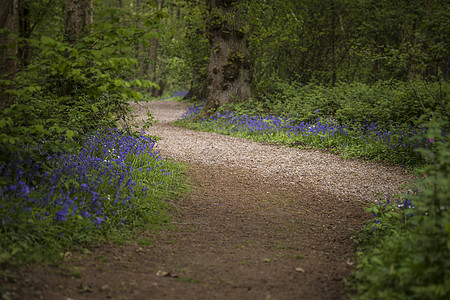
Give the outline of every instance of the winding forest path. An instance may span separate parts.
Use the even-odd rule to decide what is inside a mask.
[[[156,101],[135,106],[140,122],[145,116],[144,106],[148,106],[158,122],[149,130],[150,134],[162,137],[157,146],[163,155],[188,164],[188,181],[192,190],[173,204],[178,209],[174,217],[174,230],[165,229],[158,233],[142,232],[141,240],[153,240],[149,246],[136,244],[119,246],[107,245],[87,253],[73,253],[64,268],[47,266],[45,270],[28,269],[23,271],[30,282],[30,293],[44,299],[346,299],[344,279],[350,275],[355,265],[352,236],[369,216],[363,211],[366,204],[377,199],[377,194],[392,194],[399,191],[399,186],[412,178],[401,168],[378,163],[342,159],[335,155],[317,150],[303,150],[274,145],[269,145],[212,133],[197,132],[171,125],[187,108],[186,104],[168,101]]]

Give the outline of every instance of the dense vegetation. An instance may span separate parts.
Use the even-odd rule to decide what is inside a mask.
[[[89,134],[79,145],[80,149],[74,152],[67,151],[50,154],[41,147],[32,151],[41,155],[45,162],[29,156],[22,156],[18,153],[9,153],[9,163],[1,165],[2,181],[0,214],[2,222],[0,264],[20,260],[39,259],[41,255],[57,258],[59,253],[75,244],[79,245],[106,240],[106,238],[122,239],[122,235],[136,227],[156,228],[168,220],[167,206],[163,200],[179,188],[180,170],[176,165],[162,159],[154,148],[155,142],[151,138],[115,129],[106,129]]]
[[[114,234],[131,226],[163,222],[165,218],[160,197],[177,181],[178,167],[161,160],[153,147],[153,140],[128,127],[130,101],[169,96],[175,91],[188,89],[186,97],[198,101],[180,122],[184,126],[301,147],[314,147],[349,157],[389,161],[419,170],[422,180],[415,184],[410,195],[390,196],[367,209],[375,216],[360,235],[359,262],[351,285],[357,298],[446,299],[450,296],[450,218],[449,214],[450,126],[450,38],[449,34],[450,6],[445,0],[380,1],[320,0],[257,1],[143,0],[98,1],[46,0],[7,0],[10,9],[0,14],[0,212],[1,218],[0,263],[10,262],[38,249],[53,251]],[[218,99],[211,91],[230,91],[237,81],[247,93],[251,85],[251,97]],[[69,8],[80,4],[78,11],[86,13],[82,29],[72,24]],[[239,41],[240,49],[227,50],[227,42]],[[219,108],[215,102],[227,102]]]
[[[10,105],[1,105],[0,118],[0,214],[1,222],[0,243],[0,264],[20,263],[31,259],[60,258],[59,254],[76,245],[85,246],[95,242],[130,238],[135,228],[156,228],[167,222],[169,215],[164,201],[182,187],[181,167],[161,158],[155,146],[155,137],[147,137],[130,126],[130,102],[144,99],[142,94],[157,86],[142,70],[148,67],[134,54],[136,47],[149,48],[150,36],[155,37],[165,14],[154,11],[151,3],[144,4],[138,14],[107,2],[96,2],[93,13],[95,22],[87,22],[79,36],[71,35],[67,9],[70,1],[43,1],[20,1],[20,30],[18,39],[17,68],[14,77],[4,76],[0,78],[0,84],[14,99]],[[146,126],[150,126],[152,120],[150,115]]]
[[[382,195],[379,202],[368,207],[367,211],[372,212],[374,217],[358,236],[358,254],[359,262],[354,277],[349,280],[350,288],[355,290],[355,299],[446,299],[450,294],[449,284],[450,224],[450,216],[448,209],[450,198],[450,142],[448,132],[448,120],[440,118],[436,115],[431,121],[423,121],[413,126],[409,124],[405,126],[397,125],[387,127],[368,121],[341,123],[329,117],[320,115],[320,111],[327,106],[321,106],[307,119],[268,114],[259,109],[256,104],[250,105],[231,105],[229,109],[206,117],[201,114],[204,103],[192,106],[178,122],[179,125],[190,128],[252,139],[258,141],[265,141],[303,148],[312,147],[334,152],[347,157],[356,157],[366,159],[384,160],[413,167],[426,178],[415,183],[409,188],[412,192],[400,195]]]
[[[450,99],[448,77],[448,52],[441,47],[449,44],[448,37],[435,33],[444,31],[450,11],[448,5],[441,1],[430,1],[426,3],[415,1],[337,1],[330,4],[323,1],[288,1],[268,4],[264,2],[254,6],[250,16],[251,30],[250,47],[255,66],[253,98],[245,102],[233,101],[216,111],[206,111],[204,103],[200,101],[189,110],[179,124],[191,128],[302,147],[313,147],[330,151],[349,157],[390,161],[418,171],[421,179],[410,187],[412,193],[404,195],[386,195],[378,203],[367,208],[375,217],[359,235],[358,265],[353,278],[349,280],[352,297],[360,299],[447,299],[450,295],[450,261],[449,168],[450,160],[449,123]]]
[[[203,103],[191,107],[179,124],[194,128],[273,142],[302,147],[314,147],[341,154],[345,157],[352,157],[376,160],[384,160],[410,167],[420,166],[425,161],[418,151],[419,148],[427,147],[431,144],[427,138],[417,136],[426,132],[424,124],[420,122],[421,108],[414,105],[415,97],[412,90],[408,90],[405,83],[397,82],[371,85],[359,84],[341,84],[335,87],[329,87],[310,85],[280,91],[278,95],[264,101],[248,101],[244,103],[231,104],[208,116],[202,115]],[[436,106],[431,92],[423,97],[425,106],[436,113],[442,108]],[[430,86],[426,89],[448,94],[450,86],[447,85],[437,90]],[[396,105],[395,110],[391,109]]]

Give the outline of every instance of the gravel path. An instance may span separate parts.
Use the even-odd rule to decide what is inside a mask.
[[[162,154],[187,164],[189,191],[176,199],[165,199],[173,206],[171,226],[156,232],[141,229],[136,232],[136,240],[121,244],[102,244],[85,251],[74,249],[64,255],[64,262],[59,266],[51,264],[32,264],[14,270],[14,276],[0,277],[0,285],[5,284],[9,286],[14,299],[171,299],[224,299],[272,299],[279,300],[304,299],[348,299],[345,281],[356,267],[353,236],[371,216],[363,210],[367,202],[377,200],[376,193],[391,194],[398,192],[400,184],[407,183],[411,178],[402,168],[376,163],[342,159],[337,156],[320,151],[299,149],[253,142],[244,139],[178,128],[169,123],[181,117],[188,104],[166,101],[135,104],[138,125],[146,117],[146,105],[158,121],[147,133],[161,137],[158,147]]]
[[[188,104],[170,101],[154,101],[147,103],[140,103],[135,106],[138,115],[142,115],[143,110],[148,107],[152,114],[158,121],[147,133],[162,137],[158,144],[159,149],[163,154],[184,162],[206,165],[223,165],[229,167],[243,167],[261,176],[264,180],[309,187],[316,190],[326,191],[340,198],[349,198],[365,202],[378,200],[381,195],[392,195],[401,191],[401,185],[407,184],[413,177],[403,168],[376,162],[343,159],[336,155],[319,150],[305,150],[284,146],[263,144],[240,138],[225,136],[208,132],[198,132],[169,125],[176,120],[186,111]]]

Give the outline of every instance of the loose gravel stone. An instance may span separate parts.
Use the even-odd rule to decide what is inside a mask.
[[[340,198],[351,198],[366,202],[375,201],[384,196],[399,193],[414,177],[404,168],[380,162],[371,162],[353,159],[344,159],[337,155],[320,150],[301,149],[279,145],[260,143],[240,138],[221,135],[209,132],[200,132],[174,126],[169,124],[180,118],[189,105],[185,103],[170,101],[154,101],[150,102],[141,102],[134,106],[138,115],[142,115],[142,110],[148,108],[158,122],[148,130],[148,134],[164,137],[157,143],[161,153],[177,160],[189,163],[208,165],[224,165],[228,167],[242,167],[248,169],[261,176],[263,180],[269,180],[286,184],[291,184],[311,187],[312,189],[325,191],[333,194]],[[143,121],[142,117],[136,120],[138,124]]]

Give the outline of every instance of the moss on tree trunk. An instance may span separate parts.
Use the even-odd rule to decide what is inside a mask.
[[[206,111],[209,112],[216,110],[219,106],[235,101],[245,101],[251,97],[252,65],[249,55],[248,46],[248,39],[245,27],[246,26],[245,13],[237,7],[240,1],[216,1],[212,0],[210,10],[210,25],[208,30],[211,46],[210,61],[207,76],[207,98]]]

